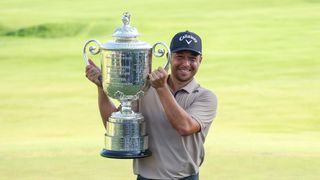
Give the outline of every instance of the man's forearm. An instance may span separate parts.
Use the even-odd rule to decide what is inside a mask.
[[[177,130],[180,135],[189,135],[199,131],[200,129],[200,125],[182,108],[181,107],[176,101],[170,91],[168,86],[167,86],[156,89],[159,96],[161,102],[165,111],[165,113],[172,126]]]
[[[106,129],[106,122],[109,117],[110,117],[113,112],[117,111],[117,109],[115,105],[114,105],[110,99],[104,92],[102,87],[98,87],[98,101],[99,109],[102,120],[105,127]]]

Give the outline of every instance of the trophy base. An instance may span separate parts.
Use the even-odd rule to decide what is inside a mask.
[[[145,152],[129,151],[113,151],[105,149],[103,149],[100,154],[102,156],[107,158],[124,159],[131,159],[144,158],[152,155],[151,151],[149,150],[143,151]]]

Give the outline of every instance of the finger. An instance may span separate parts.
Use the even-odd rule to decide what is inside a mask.
[[[94,75],[89,75],[88,78],[89,80],[95,83],[100,82],[98,79],[98,77]]]
[[[86,73],[86,77],[88,77],[92,74],[90,69],[88,68],[85,73]]]
[[[97,70],[95,68],[91,68],[89,71],[90,74],[97,74]]]
[[[89,64],[95,66],[93,67],[97,67],[94,62],[90,59],[88,60],[89,62]]]
[[[87,74],[87,76],[86,77],[90,80],[94,79],[91,77],[93,77],[92,74]]]
[[[94,79],[98,80],[99,82],[100,73],[99,75],[98,73],[94,75]]]
[[[97,75],[96,71],[94,70],[90,70],[87,74],[89,75],[87,76],[93,77]]]
[[[92,76],[94,74],[92,70],[90,70],[87,72],[88,76]]]
[[[159,78],[156,73],[157,72],[152,72],[151,75],[153,77],[153,81],[154,80],[160,79]]]
[[[167,74],[167,71],[161,67],[158,68],[161,73],[163,74]]]
[[[149,75],[151,83],[152,82],[154,81],[158,78],[153,74],[155,73],[151,73]]]
[[[86,68],[86,72],[91,72],[95,70],[96,69],[98,69],[92,65],[87,65]]]
[[[163,73],[158,70],[159,71],[156,71],[154,72],[159,79],[163,78],[164,77]]]
[[[160,73],[161,73],[161,77],[165,77],[167,75],[167,71],[164,69],[162,68],[164,67],[159,67],[157,71]]]
[[[98,78],[97,76],[90,75],[89,74],[87,78],[89,79],[89,80],[97,85],[101,86],[101,82]]]

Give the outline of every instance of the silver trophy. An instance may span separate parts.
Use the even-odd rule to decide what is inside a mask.
[[[108,120],[106,124],[105,143],[105,147],[101,152],[101,156],[111,158],[129,159],[146,157],[151,155],[148,145],[148,136],[146,133],[146,126],[143,115],[132,110],[132,103],[142,97],[144,93],[150,86],[147,79],[148,75],[151,71],[152,63],[152,56],[161,57],[168,53],[166,63],[164,69],[168,70],[171,55],[168,46],[164,43],[158,42],[152,46],[145,42],[135,39],[140,35],[136,28],[130,26],[130,14],[126,12],[122,18],[123,26],[116,29],[113,35],[116,39],[103,44],[96,40],[90,40],[85,43],[83,50],[84,60],[87,66],[89,64],[86,52],[88,47],[91,54],[94,55],[101,54],[102,85],[104,92],[110,97],[119,100],[121,104],[121,111],[114,112]],[[157,45],[162,45],[166,49],[156,49]],[[91,43],[95,45],[90,46]]]

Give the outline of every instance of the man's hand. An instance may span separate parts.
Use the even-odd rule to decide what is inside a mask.
[[[100,68],[97,67],[91,59],[89,59],[89,65],[86,66],[86,76],[88,79],[99,87],[102,87],[102,77]]]
[[[151,86],[155,88],[156,89],[164,87],[167,85],[168,73],[161,67],[158,68],[158,69],[150,73],[148,76],[150,79]]]

